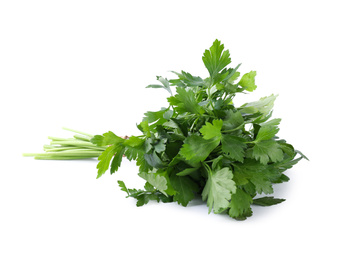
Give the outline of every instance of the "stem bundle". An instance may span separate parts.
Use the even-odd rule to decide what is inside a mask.
[[[95,145],[91,142],[93,135],[78,131],[66,128],[62,129],[76,133],[73,138],[69,138],[47,137],[51,140],[50,145],[44,145],[43,148],[45,152],[43,153],[26,153],[22,156],[34,157],[34,159],[45,160],[73,160],[95,158],[99,157],[101,154],[107,147],[103,146],[103,147]]]

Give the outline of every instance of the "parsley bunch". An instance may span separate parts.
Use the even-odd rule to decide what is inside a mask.
[[[98,157],[98,178],[108,171],[112,174],[118,170],[124,157],[131,161],[135,160],[139,170],[138,175],[146,181],[143,189],[128,189],[123,181],[118,181],[119,186],[130,197],[137,199],[137,206],[142,206],[152,200],[166,202],[175,202],[185,206],[198,195],[207,202],[208,212],[225,213],[233,218],[242,220],[252,215],[251,205],[269,206],[277,204],[285,200],[267,196],[258,197],[257,195],[273,193],[273,184],[285,182],[290,179],[283,173],[304,158],[308,159],[299,151],[294,149],[292,145],[277,137],[281,119],[270,119],[276,95],[261,98],[259,101],[244,104],[239,107],[234,106],[233,99],[237,93],[253,92],[256,88],[255,81],[256,71],[251,71],[240,77],[238,70],[240,64],[233,68],[226,67],[231,63],[229,51],[224,49],[224,45],[216,39],[212,46],[204,52],[202,60],[210,75],[204,79],[184,71],[174,73],[177,78],[169,80],[163,77],[157,77],[159,84],[149,85],[148,88],[163,88],[169,92],[168,107],[155,111],[147,112],[138,127],[142,135],[122,138],[110,131],[101,135],[94,136],[80,132],[71,139],[52,138],[51,146],[45,146],[46,154],[26,154],[39,159],[78,159]],[[175,87],[176,93],[172,93],[171,87]]]
[[[144,189],[128,189],[123,181],[118,181],[119,186],[129,196],[137,199],[137,206],[141,206],[152,200],[177,203],[186,206],[197,195],[201,195],[203,200],[207,202],[209,213],[227,213],[231,218],[244,219],[252,215],[251,204],[269,206],[285,201],[269,196],[257,198],[258,194],[273,194],[272,184],[285,182],[290,179],[283,172],[290,168],[305,156],[284,140],[277,137],[280,119],[270,119],[276,95],[264,97],[258,101],[244,104],[237,108],[233,103],[233,98],[238,93],[251,92],[256,89],[255,81],[256,71],[251,71],[243,75],[239,80],[240,74],[237,70],[240,64],[233,68],[226,67],[231,63],[229,51],[224,49],[224,45],[216,39],[212,46],[204,52],[202,59],[210,75],[204,79],[184,71],[174,73],[178,78],[168,80],[163,77],[157,77],[159,84],[151,85],[147,88],[162,88],[169,91],[168,106],[158,111],[148,111],[138,127],[143,134],[124,139],[111,132],[95,136],[90,141],[100,147],[108,147],[99,157],[98,178],[109,169],[111,174],[117,171],[124,155],[129,160],[135,160],[140,169],[138,175],[146,181]],[[172,93],[171,86],[176,86],[176,94]]]

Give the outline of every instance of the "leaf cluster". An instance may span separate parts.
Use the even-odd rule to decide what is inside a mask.
[[[233,101],[235,95],[254,91],[257,87],[255,83],[256,71],[251,71],[242,75],[238,71],[240,64],[233,68],[227,67],[231,62],[229,51],[216,39],[210,48],[204,52],[202,60],[209,73],[208,78],[201,78],[184,71],[174,72],[175,78],[169,80],[163,77],[157,77],[159,84],[148,85],[149,88],[162,88],[169,91],[168,106],[158,111],[148,111],[137,127],[143,134],[124,139],[111,132],[95,136],[90,142],[99,146],[107,146],[106,150],[100,155],[98,167],[98,178],[109,169],[111,174],[117,171],[124,156],[129,160],[135,160],[139,168],[138,175],[145,180],[144,190],[128,189],[122,180],[118,182],[120,187],[130,197],[136,198],[138,207],[152,200],[166,202],[175,202],[186,207],[197,195],[207,202],[209,212],[224,213],[235,219],[245,219],[252,215],[251,204],[266,206],[277,204],[285,200],[267,196],[257,197],[261,195],[273,194],[273,184],[285,182],[290,179],[283,173],[305,157],[305,156],[284,140],[278,137],[280,119],[270,119],[276,95],[264,97],[259,100],[236,107]]]

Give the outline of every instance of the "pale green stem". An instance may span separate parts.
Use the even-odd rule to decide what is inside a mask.
[[[38,155],[34,157],[34,159],[39,160],[75,160],[88,159],[92,159],[95,157],[93,156],[60,156],[54,156],[50,157],[48,156]]]
[[[63,128],[63,129],[69,131],[83,135],[87,136],[91,138],[95,136],[93,135],[79,131],[64,127]]]
[[[72,156],[79,156],[83,157],[84,156],[97,157],[103,153],[100,151],[62,151],[60,152],[56,152],[38,153],[24,153],[23,156],[28,157],[39,156],[48,157],[57,156],[55,157]]]
[[[74,138],[80,140],[86,141],[90,142],[91,138],[79,135],[74,135]]]
[[[51,145],[57,144],[58,145],[62,145],[79,146],[94,147],[98,147],[98,146],[89,142],[80,141],[76,140],[72,140],[68,141],[55,141],[51,142]]]
[[[45,145],[43,146],[45,153],[24,153],[23,156],[30,156],[40,160],[69,160],[86,159],[99,157],[102,153],[102,152],[106,150],[107,146],[98,146],[94,144],[90,141],[93,135],[78,131],[66,128],[63,129],[77,133],[73,138],[68,138],[48,137],[51,141],[50,145]]]

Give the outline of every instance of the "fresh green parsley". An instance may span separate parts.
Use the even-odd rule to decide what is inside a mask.
[[[168,106],[158,111],[149,111],[144,114],[144,119],[137,125],[142,135],[123,138],[111,132],[93,136],[81,132],[72,139],[53,139],[52,145],[47,147],[44,154],[27,154],[38,159],[78,159],[98,157],[98,178],[108,171],[112,174],[118,171],[124,156],[130,161],[135,160],[138,167],[138,176],[145,180],[144,189],[128,189],[123,181],[118,181],[120,188],[130,197],[137,199],[137,206],[145,205],[151,200],[160,202],[176,202],[186,207],[195,197],[201,197],[207,204],[209,212],[226,214],[235,219],[242,220],[252,215],[252,205],[268,206],[283,203],[284,199],[261,195],[274,193],[273,184],[286,182],[290,179],[283,173],[304,158],[308,159],[303,154],[278,136],[280,119],[276,118],[270,120],[276,95],[272,95],[240,106],[235,106],[233,99],[237,94],[252,92],[258,87],[255,83],[256,71],[247,72],[240,78],[239,65],[229,68],[231,61],[230,53],[219,40],[215,40],[212,46],[204,52],[202,60],[209,73],[208,77],[202,78],[183,71],[174,73],[175,79],[168,79],[160,76],[156,78],[159,83],[147,86],[147,88],[162,88],[169,92]]]

